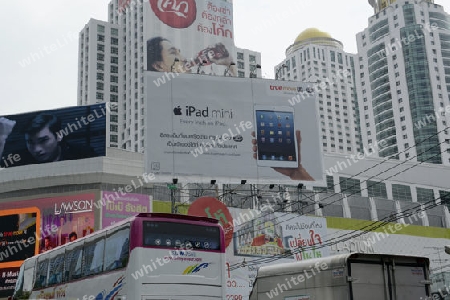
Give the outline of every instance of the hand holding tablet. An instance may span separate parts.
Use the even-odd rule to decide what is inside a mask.
[[[255,105],[255,123],[256,132],[252,132],[253,140],[252,139],[254,157],[257,161],[258,166],[266,166],[271,167],[276,171],[295,180],[313,181],[314,179],[303,167],[301,163],[301,135],[300,131],[294,128],[294,111],[292,107],[278,106],[269,106]]]

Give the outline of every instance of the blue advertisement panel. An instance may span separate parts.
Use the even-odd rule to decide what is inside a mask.
[[[32,164],[37,164],[68,160],[75,160],[99,156],[105,156],[106,140],[106,121],[109,110],[106,104],[95,104],[97,105],[73,107],[5,116],[0,116],[0,168],[7,168]]]

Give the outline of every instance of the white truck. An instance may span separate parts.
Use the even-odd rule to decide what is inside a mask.
[[[383,254],[370,254],[350,253],[289,263],[266,266],[259,268],[249,300],[415,300],[434,299],[430,290],[431,281],[429,277],[429,259],[424,257],[406,256]]]

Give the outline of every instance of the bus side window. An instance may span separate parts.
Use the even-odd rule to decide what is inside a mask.
[[[106,240],[105,252],[104,265],[105,265],[104,270],[108,271],[124,267],[127,265],[129,253],[129,234],[130,230],[128,226],[127,228],[122,228],[118,230],[112,232],[108,232]]]
[[[56,284],[58,284],[62,282],[62,278],[64,266],[64,253],[53,258],[50,262],[49,275],[49,279],[48,281],[49,285]]]
[[[64,280],[65,282],[81,278],[82,273],[81,265],[82,267],[82,246],[72,249],[74,250],[68,251],[66,252],[65,267],[65,273]]]
[[[26,266],[24,274],[24,281],[23,288],[24,292],[31,292],[33,287],[33,283],[34,271],[35,270],[33,265],[29,265],[31,266]]]
[[[83,276],[87,276],[99,273],[103,271],[103,261],[104,251],[105,239],[103,236],[93,242],[85,244],[84,249],[84,259],[82,272]]]
[[[40,289],[38,288],[43,288],[47,286],[48,266],[48,259],[38,260],[36,271],[35,288]]]

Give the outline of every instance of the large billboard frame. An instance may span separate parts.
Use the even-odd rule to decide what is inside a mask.
[[[154,173],[160,181],[171,181],[175,178],[182,182],[201,182],[208,183],[212,180],[222,183],[286,184],[290,185],[307,184],[317,186],[326,186],[323,169],[322,145],[319,134],[318,113],[315,91],[309,83],[240,78],[207,76],[191,74],[177,74],[170,81],[163,85],[157,85],[155,81],[160,75],[156,72],[146,72],[147,104],[147,124],[152,130],[147,130],[145,164],[146,172]],[[289,129],[286,121],[266,122],[267,131],[276,138],[270,138],[270,143],[278,142],[282,148],[285,143],[297,143],[299,153],[291,154],[298,163],[296,168],[277,167],[273,165],[261,165],[256,159],[257,148],[255,130],[260,131],[259,120],[255,120],[255,112],[257,105],[280,107],[268,117],[279,113],[278,118],[290,108],[295,114],[294,124]],[[287,160],[289,156],[278,154],[264,158],[270,160]]]

